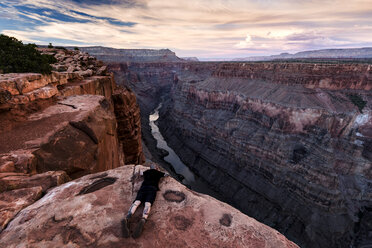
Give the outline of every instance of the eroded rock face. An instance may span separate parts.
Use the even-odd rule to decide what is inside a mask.
[[[110,104],[104,96],[90,95],[82,95],[69,97],[47,108],[43,111],[29,115],[27,121],[15,124],[12,129],[1,133],[0,140],[0,198],[2,202],[0,210],[0,222],[2,228],[23,208],[37,200],[49,189],[69,181],[70,177],[78,177],[90,173],[120,167],[119,154],[119,144],[116,132],[116,117],[110,108]]]
[[[29,150],[36,159],[36,171],[39,173],[51,170],[64,170],[70,175],[77,173],[90,173],[114,168],[119,166],[118,145],[116,130],[116,120],[115,116],[111,110],[110,104],[103,96],[87,95],[71,96],[47,108],[43,111],[30,115],[27,122],[22,122],[9,131],[1,134],[0,141],[0,153],[4,154],[4,162],[12,161],[14,151],[20,151]]]
[[[63,124],[48,137],[48,142],[43,143],[34,153],[38,160],[37,167],[38,171],[59,170],[63,170],[70,174],[77,173],[81,173],[85,174],[115,168],[119,166],[118,143],[116,128],[117,125],[115,116],[110,109],[110,104],[103,96],[84,95],[80,96],[72,96],[47,109],[38,115],[30,116],[36,120],[42,120],[45,118],[53,118],[55,112],[60,115],[58,119]]]
[[[169,144],[185,162],[219,191],[229,198],[232,203],[249,215],[275,228],[305,247],[340,247],[368,242],[372,237],[360,236],[358,229],[363,220],[362,213],[369,214],[368,210],[372,203],[372,161],[370,155],[372,112],[372,100],[370,92],[372,84],[369,65],[352,66],[336,65],[317,66],[313,65],[298,65],[252,64],[231,63],[222,65],[209,77],[196,81],[180,75],[171,92],[171,98],[161,113],[160,127]],[[362,114],[347,94],[356,94],[367,103]]]
[[[169,177],[162,179],[157,197],[141,237],[137,240],[123,238],[121,232],[121,222],[135,197],[142,181],[139,175],[139,170],[145,170],[143,166],[125,166],[116,169],[93,175],[89,175],[58,187],[47,193],[43,198],[20,212],[17,216],[0,235],[0,245],[6,247],[34,246],[39,247],[136,247],[253,247],[298,247],[293,243],[287,240],[283,235],[243,214],[234,208],[205,195],[196,194]],[[129,224],[132,231],[141,214],[142,208],[139,208]]]
[[[137,117],[128,117],[131,121],[120,120],[119,126],[116,120],[112,98],[113,93],[116,87],[112,73],[107,73],[107,67],[100,61],[82,52],[56,49],[41,49],[43,53],[54,55],[58,62],[52,66],[55,70],[49,75],[44,75],[31,73],[13,74],[0,74],[0,198],[4,199],[0,211],[0,221],[2,229],[16,215],[19,210],[35,201],[49,189],[69,181],[70,177],[75,178],[91,173],[112,169],[124,164],[124,152],[130,163],[141,163],[143,158],[140,130],[131,130],[139,125]],[[130,99],[123,102],[120,108],[132,114],[140,114],[134,98],[129,93],[124,91],[115,93],[116,97]],[[117,129],[128,131],[118,141]],[[14,198],[9,198],[13,191],[20,194],[19,201]],[[39,194],[39,186],[42,192]]]
[[[122,87],[118,87],[112,96],[114,104],[115,114],[118,124],[118,129],[117,129],[119,141],[121,142],[124,155],[124,160],[125,164],[142,164],[145,159],[142,151],[141,132],[141,122],[140,111],[139,107],[137,103],[135,94],[131,91]]]
[[[22,73],[0,74],[0,132],[10,130],[18,122],[26,120],[28,115],[35,112],[40,111],[53,104],[65,97],[73,95],[81,95],[85,94],[102,95],[110,99],[115,87],[113,75],[102,69],[103,63],[80,52],[52,49],[42,49],[42,53],[54,55],[58,61],[53,67],[68,67],[75,66],[80,70],[62,70],[54,71],[49,75],[44,75],[32,73]],[[84,73],[87,69],[92,73]]]

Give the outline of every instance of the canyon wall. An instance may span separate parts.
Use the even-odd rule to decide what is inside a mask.
[[[121,222],[133,201],[142,182],[141,173],[146,167],[127,164],[144,162],[141,139],[140,113],[135,94],[128,88],[115,85],[112,74],[107,72],[107,67],[93,57],[81,52],[55,49],[42,49],[42,52],[54,55],[58,60],[51,75],[29,74],[0,74],[0,247],[7,247],[148,247],[273,247],[299,247],[275,230],[243,214],[236,209],[211,197],[194,192],[169,177],[162,180],[160,187],[160,192],[145,226],[142,237],[136,240],[122,237]],[[178,80],[173,71],[164,75],[169,81],[149,99],[154,102],[160,102],[155,98],[170,90],[171,82]],[[140,218],[142,209],[139,209],[130,221],[131,229]],[[149,79],[155,76],[148,74]],[[163,82],[160,75],[159,82]]]
[[[108,70],[114,73],[117,84],[133,90],[137,98],[138,105],[140,106],[141,112],[141,120],[143,144],[147,152],[146,157],[151,160],[160,164],[166,168],[170,168],[168,164],[163,163],[161,152],[156,153],[156,142],[152,137],[149,122],[149,116],[151,113],[160,102],[162,96],[167,94],[171,90],[172,82],[177,79],[176,75],[184,63],[159,62],[155,63],[141,63],[128,62],[124,63],[108,63]]]
[[[160,128],[168,143],[194,172],[202,177],[245,213],[275,228],[303,247],[364,247],[372,244],[371,230],[372,206],[372,82],[371,64],[357,64],[238,63],[203,63],[198,71],[180,71],[174,81],[172,90],[161,111]],[[205,73],[208,67],[211,73]]]

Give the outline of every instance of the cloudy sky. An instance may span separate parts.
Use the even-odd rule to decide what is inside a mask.
[[[51,42],[55,45],[76,45],[80,46],[99,45],[120,48],[168,48],[174,51],[180,56],[196,56],[200,58],[229,58],[277,54],[283,52],[293,52],[326,48],[372,47],[372,0],[108,0],[104,1],[90,0],[0,0],[0,33],[16,37],[26,43],[47,44]]]

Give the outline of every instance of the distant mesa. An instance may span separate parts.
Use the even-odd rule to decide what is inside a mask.
[[[197,62],[200,60],[196,57],[181,57],[182,59],[188,61]]]
[[[367,47],[365,48],[361,48],[339,49],[324,49],[320,50],[304,51],[293,54],[287,53],[282,53],[278,55],[264,56],[256,56],[237,58],[231,60],[234,61],[268,61],[275,60],[298,59],[372,59],[372,47]]]
[[[119,49],[97,46],[92,47],[79,47],[80,51],[86,52],[96,57],[100,60],[107,62],[180,62],[184,60],[176,56],[174,52],[168,49],[162,49],[158,50],[150,49]]]

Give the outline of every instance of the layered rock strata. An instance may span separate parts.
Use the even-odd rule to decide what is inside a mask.
[[[176,78],[176,71],[180,65],[179,63],[131,63],[129,62],[125,63],[108,63],[108,70],[114,73],[116,81],[118,84],[130,89],[135,93],[139,107],[141,110],[140,118],[141,116],[142,136],[144,146],[149,148],[152,152],[147,154],[146,157],[151,160],[161,164],[165,167],[170,165],[162,163],[162,157],[161,152],[157,153],[155,152],[156,148],[156,141],[152,138],[149,123],[149,116],[151,113],[161,100],[161,96],[170,91],[172,83]]]
[[[74,178],[91,173],[115,168],[127,162],[134,163],[140,163],[144,160],[141,145],[141,134],[138,122],[139,112],[135,97],[128,91],[124,90],[118,91],[112,74],[107,72],[103,63],[83,52],[53,49],[42,49],[42,53],[47,53],[55,56],[58,62],[53,65],[54,71],[49,75],[45,75],[29,73],[19,74],[0,74],[0,224],[2,229],[23,208],[40,198],[48,189],[69,181],[70,177]],[[132,116],[120,115],[120,110],[128,110],[130,107]],[[124,100],[115,102],[111,99],[113,95]],[[115,115],[114,108],[120,117],[118,123]],[[120,133],[120,140],[118,136],[118,130],[124,130],[124,134]]]
[[[115,91],[112,97],[114,104],[115,113],[116,119],[118,123],[118,127],[117,131],[119,140],[121,143],[124,156],[124,164],[140,164],[144,162],[144,158],[141,139],[141,126],[140,109],[137,103],[135,94],[132,91],[122,87],[118,87]]]
[[[21,211],[0,235],[0,247],[7,247],[150,247],[250,247],[254,248],[267,247],[277,248],[284,247],[298,247],[293,243],[287,240],[283,235],[247,216],[230,206],[205,195],[197,194],[169,177],[161,180],[159,192],[143,231],[142,236],[135,240],[131,238],[123,238],[121,232],[121,221],[136,195],[142,181],[139,171],[147,167],[129,165],[101,173],[86,176],[53,189],[46,194],[42,199]],[[130,221],[130,231],[134,229],[136,222],[140,219],[142,208],[139,208]]]
[[[255,63],[128,63],[111,63],[109,67],[122,84],[129,86],[135,91],[142,111],[142,121],[145,141],[152,150],[156,147],[148,126],[148,116],[166,94],[173,83],[183,85],[175,89],[169,102],[168,110],[163,112],[160,122],[161,129],[170,144],[186,163],[243,211],[280,230],[306,247],[341,246],[368,242],[368,225],[370,198],[370,166],[371,154],[370,127],[371,67],[367,64]],[[359,113],[358,101],[350,101],[353,96],[367,102],[367,106]],[[363,200],[352,200],[355,193],[363,196]],[[333,205],[332,209],[323,205]]]
[[[366,224],[371,217],[372,195],[372,109],[372,78],[370,65],[327,64],[237,63],[220,63],[210,77],[199,73],[195,78],[180,74],[174,83],[170,98],[161,112],[160,128],[168,143],[189,166],[244,212],[277,229],[304,247],[325,247],[368,246],[372,241],[370,225]]]
[[[165,156],[163,151],[158,151],[156,147],[156,141],[152,138],[151,131],[149,124],[149,116],[154,109],[158,106],[164,95],[165,98],[170,91],[173,82],[178,81],[177,76],[181,71],[184,76],[187,75],[195,79],[199,74],[203,76],[211,74],[216,66],[216,63],[208,63],[208,66],[202,63],[170,62],[124,62],[126,63],[111,62],[108,59],[108,70],[114,73],[115,77],[117,83],[131,89],[136,94],[137,100],[141,110],[141,118],[143,138],[144,143],[152,153],[148,153],[147,157],[161,164],[165,167],[170,167],[161,159]]]
[[[175,53],[168,49],[152,50],[154,49],[118,49],[106,47],[102,47],[98,46],[99,47],[81,47],[80,50],[88,53],[106,62],[138,62],[178,62],[183,60],[177,57]]]

